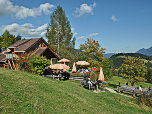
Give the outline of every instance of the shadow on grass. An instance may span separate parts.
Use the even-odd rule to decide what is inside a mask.
[[[119,85],[107,83],[109,84],[107,85],[113,88],[117,88],[118,85],[119,87]]]

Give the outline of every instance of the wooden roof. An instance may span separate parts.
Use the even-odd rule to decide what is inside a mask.
[[[5,55],[1,53],[0,54],[0,61],[5,61],[6,55]]]
[[[40,55],[48,48],[46,47],[40,47],[33,53],[32,54],[32,55],[36,54],[34,55]]]
[[[8,52],[9,52],[8,49],[14,48],[13,52],[30,52],[31,48],[31,47],[35,46],[35,44],[39,42],[44,42],[42,43],[46,45],[43,47],[39,47],[35,48],[38,49],[33,52],[32,51],[32,55],[36,54],[37,56],[37,54],[42,55],[44,52],[46,56],[47,54],[48,56],[46,57],[57,58],[58,60],[60,59],[55,53],[53,50],[46,41],[42,38],[35,38],[31,39],[28,39],[20,40],[16,42],[7,48],[7,50],[6,49],[4,54]],[[0,60],[2,58],[1,56]]]

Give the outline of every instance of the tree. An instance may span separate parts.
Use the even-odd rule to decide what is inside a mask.
[[[135,57],[137,58],[129,59],[125,58],[124,62],[120,68],[121,72],[120,76],[124,77],[125,78],[129,79],[130,82],[132,86],[133,86],[135,82],[139,82],[146,81],[146,79],[144,77],[147,72],[147,67],[143,64],[143,60],[138,57],[139,58]]]
[[[8,30],[4,30],[6,31],[1,35],[0,40],[0,50],[2,47],[6,48],[13,44],[14,43],[19,40],[21,40],[21,36],[18,34],[16,38],[15,35],[10,34]]]
[[[75,51],[73,50],[66,50],[61,48],[60,51],[60,58],[65,58],[70,60],[72,62],[68,63],[68,66],[72,67],[74,62],[78,61],[79,58],[78,57]]]
[[[57,52],[60,56],[60,52],[59,54],[61,48],[67,50],[73,50],[75,46],[75,40],[77,39],[73,38],[72,39],[73,34],[71,30],[70,21],[68,21],[68,19],[65,14],[65,12],[59,4],[57,7],[58,8],[54,10],[54,11],[50,17],[51,20],[48,27],[47,28],[46,38],[48,39],[48,42],[55,52]]]
[[[2,46],[1,42],[3,41],[0,35],[0,53],[1,51]]]
[[[104,59],[103,55],[104,55],[105,52],[103,51],[107,49],[100,47],[102,46],[98,43],[99,42],[92,39],[94,38],[90,39],[92,38],[87,38],[87,42],[86,40],[84,44],[80,44],[80,48],[78,54],[82,60],[85,60],[89,62],[89,64],[90,62],[92,67],[97,67],[97,68],[101,66],[101,64]]]
[[[1,38],[2,38],[1,46],[5,48],[6,48],[11,45],[12,45],[13,40],[14,36],[10,34],[8,30],[4,30],[6,31],[2,34]]]
[[[111,59],[111,58],[107,58],[109,59],[103,60],[102,65],[103,72],[104,74],[105,80],[108,80],[112,78],[113,76],[113,69],[114,71],[113,62]]]

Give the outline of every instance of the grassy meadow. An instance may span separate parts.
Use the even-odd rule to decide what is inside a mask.
[[[125,85],[126,85],[127,81],[129,84],[129,86],[131,86],[131,82],[130,84],[129,80],[125,79],[121,77],[116,76],[112,76],[114,77],[108,81],[108,85],[107,86],[111,88],[116,89],[119,84],[120,81],[120,86]],[[148,90],[149,86],[152,87],[152,84],[143,82],[139,82],[134,84],[135,87],[139,87],[141,84],[143,88],[147,88]]]
[[[15,71],[8,69],[0,68],[0,113],[4,114],[11,113],[19,114],[22,113],[37,113],[35,114],[44,113],[76,113],[80,114],[87,113],[96,113],[101,114],[99,113],[115,114],[119,113],[130,114],[138,114],[136,113],[144,114],[152,112],[152,108],[145,106],[138,105],[136,100],[123,96],[116,94],[108,92],[110,91],[105,90],[106,92],[95,93],[92,91],[90,91],[81,87],[79,82],[75,81],[67,80],[69,81],[61,81],[55,80],[37,75],[30,73]],[[114,86],[114,81],[116,77],[113,77],[115,78],[109,81],[109,87],[111,82],[111,88],[113,83]]]

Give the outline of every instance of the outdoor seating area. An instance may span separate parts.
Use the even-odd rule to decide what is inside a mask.
[[[55,79],[59,79],[57,80],[61,79],[68,80],[66,79],[78,80],[78,81],[83,80],[87,77],[85,76],[89,76],[89,73],[92,71],[87,69],[89,68],[80,68],[80,65],[89,65],[91,64],[85,61],[79,61],[75,63],[74,61],[72,69],[68,66],[68,63],[72,61],[69,60],[64,58],[62,59],[56,62],[58,63],[54,64],[53,63],[53,62],[50,63],[52,64],[44,69],[46,70],[43,76],[45,76]],[[71,78],[70,76],[71,74]]]
[[[82,87],[83,87],[89,90],[94,90],[98,91],[99,90],[101,92],[106,92],[103,90],[107,83],[104,79],[104,75],[101,67],[100,69],[100,73],[98,77],[100,78],[96,79],[96,82],[93,82],[90,77],[90,74],[95,68],[96,67],[92,68],[85,67],[85,65],[87,66],[91,64],[85,61],[81,61],[75,62],[74,61],[73,66],[71,70],[69,66],[68,67],[68,63],[72,61],[69,60],[64,58],[60,60],[59,59],[58,64],[54,64],[50,63],[52,64],[46,68],[46,71],[44,75],[42,76],[46,77],[59,80],[68,80],[68,79],[76,81],[80,81],[81,88]],[[83,67],[79,67],[81,66],[83,65]]]
[[[99,83],[93,83],[94,86],[91,86],[91,84],[86,82],[84,79],[84,81],[80,81],[80,86],[86,88],[84,89],[93,90],[99,91],[98,90],[101,92],[106,92],[102,89],[104,89],[105,86],[106,88],[107,81],[102,81]],[[99,89],[100,87],[100,91]]]

